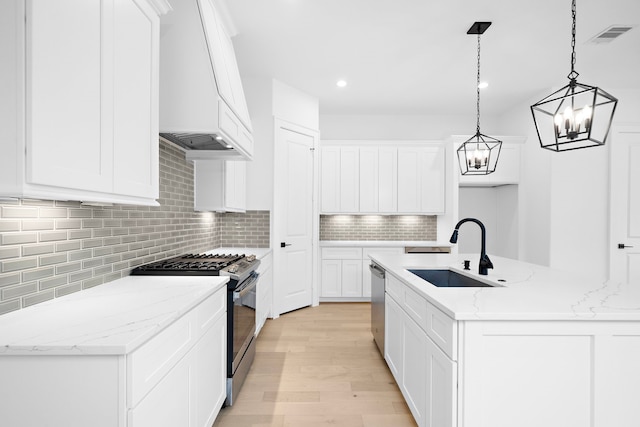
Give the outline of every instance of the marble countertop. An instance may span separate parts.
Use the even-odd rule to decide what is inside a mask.
[[[218,276],[129,276],[124,278],[0,316],[0,355],[46,354],[51,355],[92,354],[127,354],[140,346],[226,284],[228,277]]]
[[[319,240],[319,246],[326,246],[337,247],[342,246],[371,247],[414,247],[429,246],[452,247],[452,244],[448,242],[426,241],[369,241],[363,240],[353,241]]]
[[[602,282],[541,266],[495,256],[490,256],[495,268],[489,270],[487,277],[477,274],[479,254],[427,254],[381,255],[372,254],[372,259],[402,281],[421,294],[454,319],[463,320],[577,320],[640,321],[640,287],[621,283]],[[456,288],[437,288],[406,270],[411,268],[450,269],[494,285],[496,287]],[[471,271],[463,271],[463,260],[471,260]]]

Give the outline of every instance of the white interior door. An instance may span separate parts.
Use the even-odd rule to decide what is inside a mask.
[[[610,174],[611,172],[610,231],[610,276],[611,280],[640,284],[640,126],[616,128],[612,137]]]
[[[275,300],[274,305],[277,315],[313,304],[314,289],[313,282],[314,275],[313,252],[314,196],[314,153],[318,137],[317,133],[304,128],[276,121],[275,149],[274,216],[274,272]]]

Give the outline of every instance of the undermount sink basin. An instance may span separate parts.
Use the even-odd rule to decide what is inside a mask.
[[[492,287],[492,285],[485,283],[449,270],[416,269],[409,269],[408,271],[437,287]]]

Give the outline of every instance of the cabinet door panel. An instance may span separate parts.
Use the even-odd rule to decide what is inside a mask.
[[[423,427],[425,418],[428,385],[427,368],[425,357],[427,353],[427,343],[428,339],[425,333],[408,317],[404,315],[402,333],[403,341],[403,367],[401,387],[408,405],[418,425]]]
[[[426,213],[443,213],[445,210],[445,150],[443,145],[433,147],[423,148],[420,154],[420,162],[421,166],[419,170],[420,182],[420,211]]]
[[[416,213],[420,211],[420,200],[421,196],[420,185],[420,149],[416,148],[398,148],[398,212],[405,213]]]
[[[166,427],[182,426],[187,427],[195,427],[193,414],[195,410],[192,394],[194,377],[194,364],[192,359],[193,353],[187,354],[135,408],[129,411],[129,419],[128,426],[133,427],[143,426]]]
[[[394,299],[389,294],[385,294],[385,359],[397,383],[401,384],[403,368],[403,356],[402,358],[403,344],[402,334],[403,326],[403,319],[404,315],[400,307]]]
[[[216,322],[205,334],[198,343],[195,348],[197,373],[196,382],[197,417],[196,422],[196,427],[211,427],[226,397],[226,316],[222,315]]]
[[[342,290],[341,295],[343,297],[362,297],[362,260],[343,260],[342,263],[341,286]]]
[[[366,212],[371,213],[378,212],[379,208],[379,167],[378,148],[359,148],[359,208],[360,212]]]
[[[340,149],[337,147],[323,147],[321,151],[321,212],[340,212]]]
[[[321,297],[337,297],[341,296],[341,279],[342,273],[341,271],[342,261],[338,260],[323,260],[321,268]]]
[[[433,426],[452,426],[456,425],[457,389],[457,376],[456,363],[449,359],[431,340],[427,339],[426,359],[422,362],[426,366],[427,384],[430,384],[426,391],[426,425]]]
[[[120,1],[114,3],[113,55],[114,59],[113,76],[113,131],[114,153],[114,192],[118,193],[151,198],[158,198],[158,162],[159,152],[158,129],[158,62],[159,17],[144,0]]]
[[[397,196],[398,192],[397,159],[397,149],[388,147],[379,147],[378,164],[378,211],[382,213],[392,213],[398,211],[398,203]]]
[[[110,109],[110,104],[104,95],[110,90],[108,79],[101,79],[102,65],[111,61],[102,50],[103,22],[104,9],[101,0],[88,0],[80,2],[72,0],[55,1],[31,1],[27,3],[27,152],[27,182],[76,189],[111,191],[112,160],[110,133],[111,123],[103,123],[101,111]]]
[[[340,202],[339,211],[341,212],[354,213],[359,211],[359,199],[358,195],[359,189],[359,149],[356,147],[344,147],[340,149],[340,194],[339,198]]]

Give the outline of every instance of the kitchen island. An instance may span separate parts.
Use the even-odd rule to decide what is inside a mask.
[[[130,276],[103,285],[42,303],[0,317],[0,408],[2,425],[27,427],[54,426],[86,427],[187,426],[210,427],[226,396],[226,286],[227,276]]]
[[[479,255],[389,255],[372,253],[371,259],[386,270],[385,290],[386,324],[385,358],[419,426],[495,427],[530,426],[584,427],[639,426],[640,408],[637,404],[640,388],[640,285],[603,283],[540,266],[492,256],[494,267],[487,276],[477,275]],[[414,275],[407,269],[451,269],[494,286],[467,288],[439,288]],[[463,260],[471,260],[471,271],[463,271]]]

